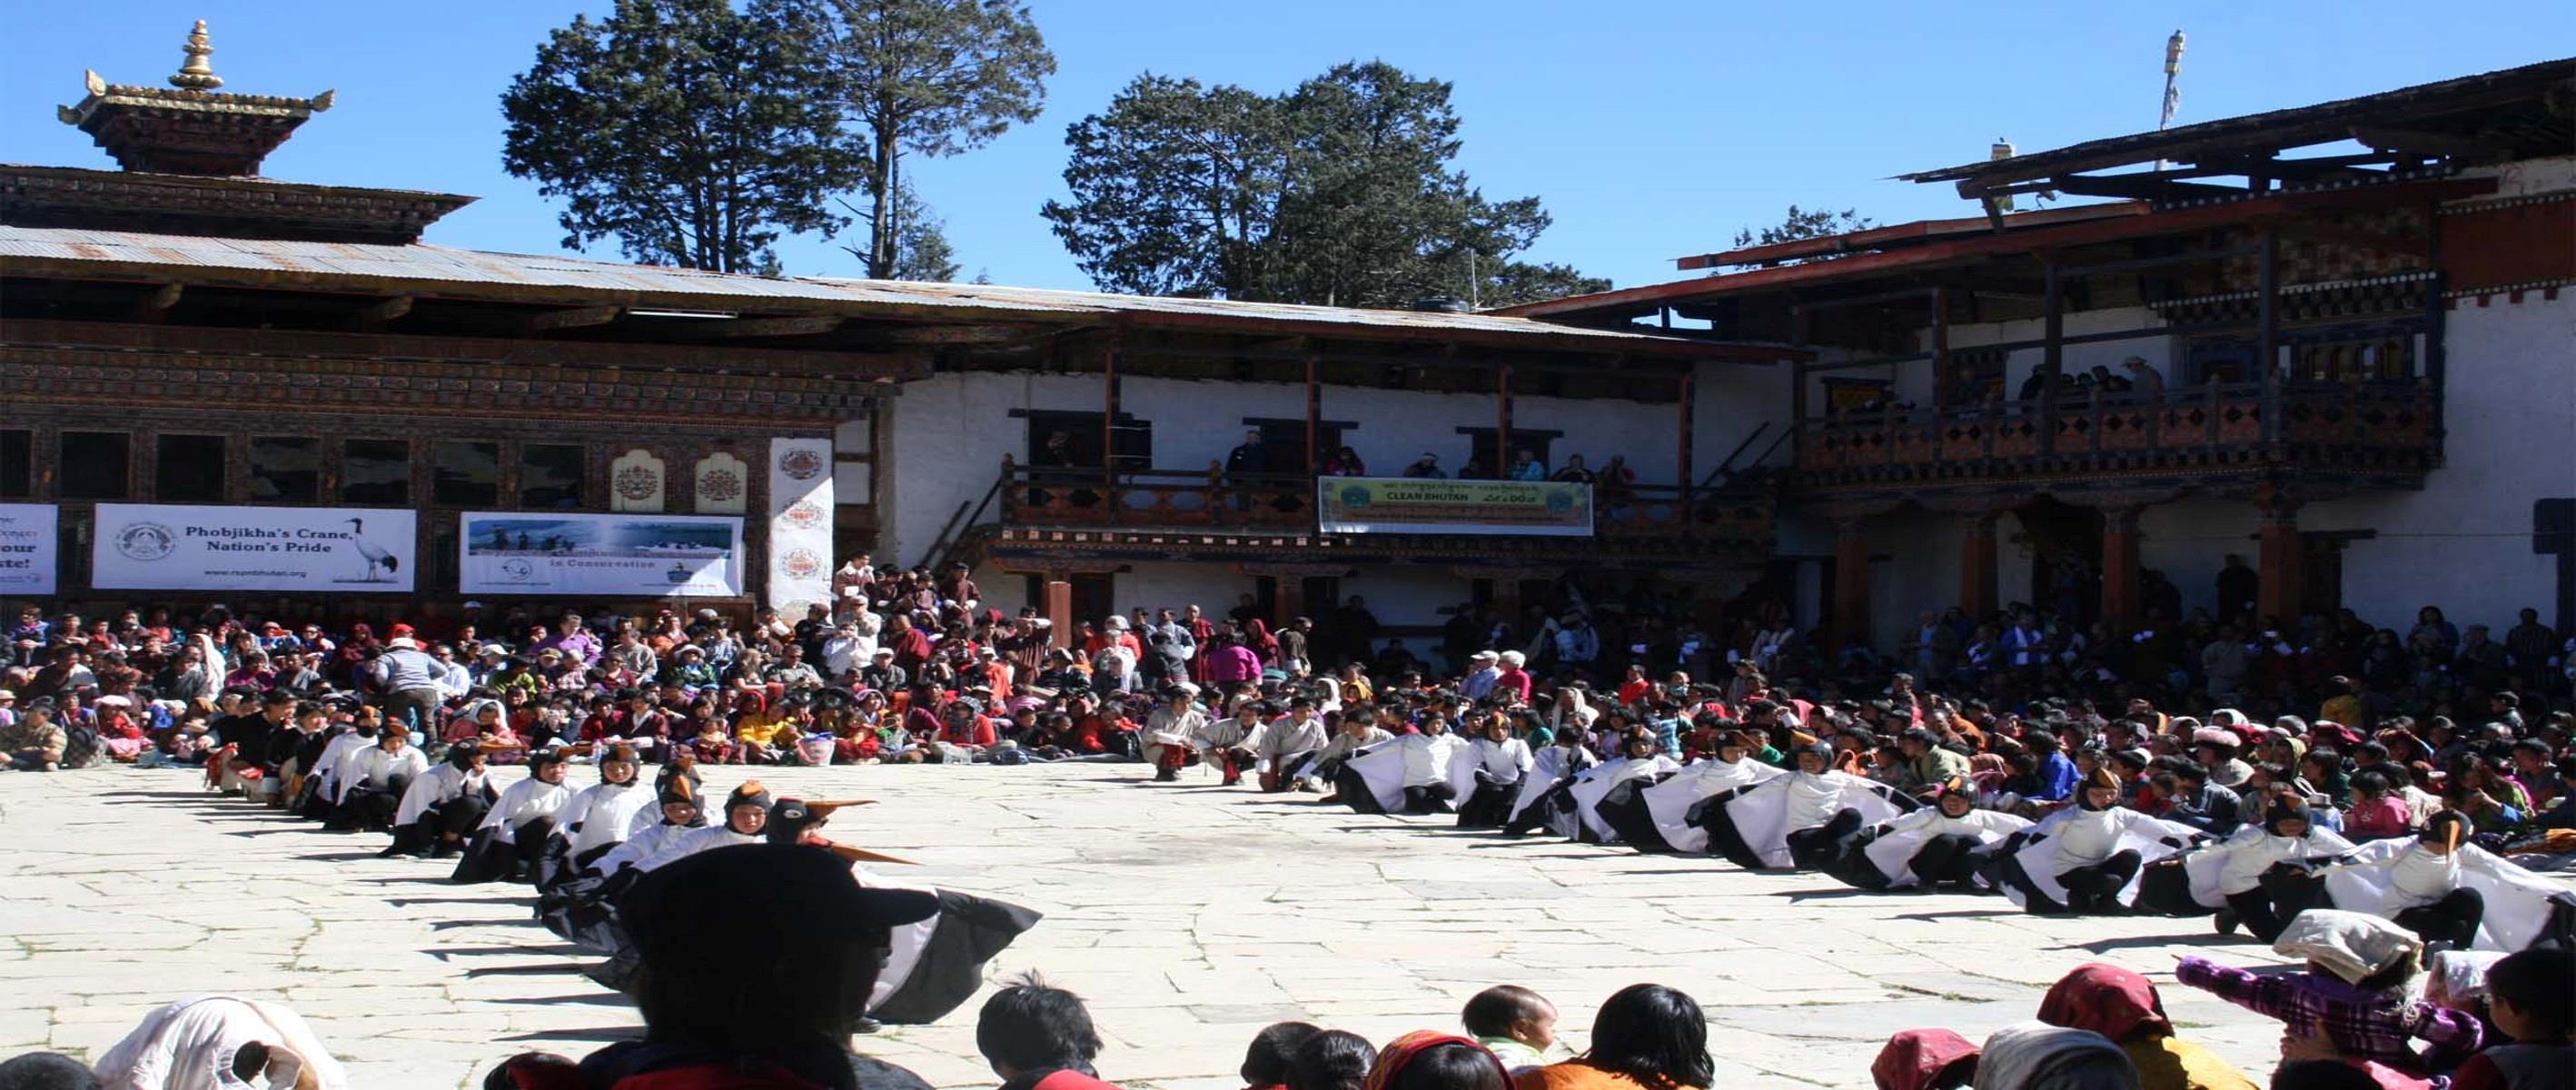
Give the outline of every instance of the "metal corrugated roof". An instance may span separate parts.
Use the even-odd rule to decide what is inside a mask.
[[[433,246],[235,238],[0,224],[0,260],[19,264],[13,273],[169,280],[181,269],[205,270],[210,281],[241,273],[251,286],[291,285],[332,290],[474,295],[505,287],[504,297],[578,305],[672,303],[749,311],[833,309],[835,304],[876,312],[921,308],[925,318],[970,313],[996,320],[1130,320],[1149,325],[1163,319],[1218,325],[1270,326],[1310,324],[1398,332],[1538,338],[1614,351],[1637,350],[1713,355],[1753,355],[1773,352],[1644,333],[1584,328],[1491,314],[1396,311],[977,285],[831,278],[779,278],[594,261],[569,256],[507,254]]]

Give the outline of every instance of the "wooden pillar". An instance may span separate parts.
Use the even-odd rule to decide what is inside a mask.
[[[1119,521],[1123,507],[1118,494],[1118,479],[1116,449],[1117,424],[1121,409],[1121,391],[1118,370],[1118,354],[1114,348],[1103,349],[1104,396],[1105,402],[1102,427],[1102,441],[1104,506],[1111,521]]]
[[[2139,594],[2140,569],[2138,531],[2139,507],[2121,507],[2104,510],[2104,530],[2101,556],[2102,576],[2100,609],[2103,619],[2110,624],[2114,635],[2121,635],[2136,629],[2141,605]]]
[[[1998,608],[1996,515],[1992,513],[1975,513],[1964,518],[1961,578],[1959,596],[1960,607],[1973,619],[1981,621]]]
[[[1050,647],[1057,649],[1071,649],[1076,627],[1076,620],[1073,614],[1072,585],[1059,573],[1047,573],[1043,588],[1042,614],[1050,623]]]
[[[1497,422],[1495,436],[1495,460],[1492,467],[1495,480],[1506,477],[1511,461],[1511,436],[1513,416],[1513,398],[1511,386],[1512,367],[1506,362],[1497,368]]]
[[[2297,502],[2274,490],[2256,500],[2262,514],[2259,536],[2258,624],[2272,622],[2288,625],[2295,623],[2301,610],[2303,586],[2301,567],[2302,551],[2297,522]]]
[[[1303,577],[1287,574],[1273,576],[1274,586],[1273,620],[1274,630],[1283,629],[1294,622],[1296,618],[1305,614]]]
[[[2056,414],[2063,371],[2063,306],[2061,278],[2058,264],[2052,258],[2044,264],[2044,317],[2042,369],[2046,377],[2039,401],[2042,417],[2038,432],[2040,448],[2043,453],[2054,452],[2056,433]]]
[[[1831,613],[1833,646],[1827,649],[1828,654],[1838,653],[1841,647],[1855,639],[1866,642],[1870,635],[1869,551],[1864,518],[1849,518],[1836,523],[1835,574],[1834,593]]]
[[[1933,400],[1936,408],[1950,407],[1950,400],[1943,395],[1952,391],[1952,377],[1949,355],[1949,302],[1946,288],[1934,288],[1932,295],[1932,310],[1931,349],[1935,383]]]
[[[2283,434],[2284,414],[2282,410],[2279,373],[2278,252],[2278,234],[2268,229],[2261,234],[2258,274],[2258,353],[2262,438],[2267,443],[2280,441]]]
[[[1696,376],[1694,371],[1683,374],[1679,383],[1679,416],[1677,461],[1679,481],[1677,517],[1686,543],[1692,538],[1695,482],[1695,408]]]
[[[1305,473],[1310,479],[1320,474],[1321,457],[1319,448],[1320,438],[1320,402],[1319,359],[1314,353],[1304,356],[1305,408]]]

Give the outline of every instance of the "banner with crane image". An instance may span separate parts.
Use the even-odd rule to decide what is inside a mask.
[[[736,597],[742,594],[743,518],[622,513],[467,512],[460,516],[459,592],[466,595],[571,594],[611,597]]]
[[[416,518],[411,510],[347,508],[129,504],[99,503],[93,521],[91,586],[98,589],[412,593],[418,573]]]

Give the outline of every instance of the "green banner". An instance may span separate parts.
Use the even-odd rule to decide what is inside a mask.
[[[1504,534],[1589,537],[1593,533],[1592,487],[1581,483],[1355,477],[1319,478],[1317,510],[1321,533]]]

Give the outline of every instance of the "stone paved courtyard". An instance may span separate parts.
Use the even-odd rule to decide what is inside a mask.
[[[1048,918],[992,964],[995,976],[1034,968],[1087,998],[1108,1042],[1101,1073],[1129,1087],[1234,1090],[1243,1044],[1268,1021],[1302,1018],[1383,1040],[1414,1027],[1452,1028],[1464,998],[1493,982],[1532,986],[1559,1004],[1566,1042],[1581,1048],[1594,1008],[1616,988],[1649,979],[1689,991],[1708,1009],[1721,1087],[1869,1087],[1868,1062],[1889,1032],[1942,1024],[1974,1038],[2032,1013],[2047,982],[2087,959],[2128,965],[2167,981],[2176,954],[2212,950],[2243,963],[2278,960],[2248,943],[2218,940],[2201,920],[2028,918],[1997,897],[1859,894],[1822,877],[1753,875],[1707,861],[1456,832],[1445,819],[1362,817],[1300,797],[1265,797],[1198,778],[1156,786],[1133,764],[1006,768],[883,767],[759,771],[778,793],[882,800],[834,821],[837,838],[923,860],[919,878],[1036,907]],[[573,972],[581,956],[532,922],[524,887],[449,885],[446,863],[375,860],[384,836],[332,834],[199,789],[194,773],[121,769],[0,778],[0,1057],[40,1047],[94,1057],[158,1003],[210,991],[285,1000],[345,1059],[357,1090],[469,1087],[494,1060],[526,1048],[578,1055],[637,1032],[632,1008]],[[935,1026],[892,1028],[860,1045],[945,1087],[994,1084],[972,1047],[972,1004]],[[2186,1032],[2261,1079],[2269,1073],[2278,1025],[2168,985],[2167,1007]],[[719,798],[743,771],[716,769],[708,786]]]

